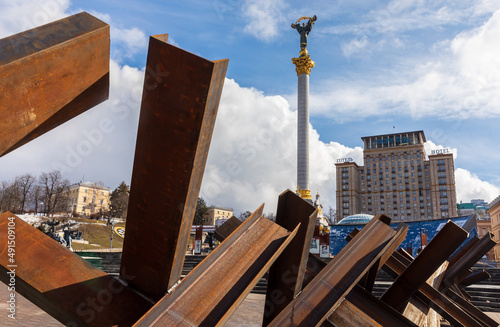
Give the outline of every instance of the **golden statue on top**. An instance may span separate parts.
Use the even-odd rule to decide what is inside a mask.
[[[291,23],[291,27],[297,30],[300,35],[300,47],[301,49],[299,53],[300,57],[306,56],[307,54],[307,37],[312,28],[312,27],[317,19],[316,15],[315,14],[312,18],[303,16],[304,17],[299,18],[295,24]],[[307,23],[303,22],[301,25],[300,21],[307,19]]]

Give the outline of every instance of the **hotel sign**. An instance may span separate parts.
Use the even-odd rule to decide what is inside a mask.
[[[444,154],[452,153],[451,149],[447,148],[443,149],[441,149],[431,150],[431,155]]]
[[[394,137],[389,137],[378,139],[371,139],[372,145],[408,145],[409,143],[409,138],[406,136],[400,137],[402,136],[396,136]]]
[[[337,163],[341,163],[352,162],[354,161],[353,158],[339,158],[341,159],[337,159]]]

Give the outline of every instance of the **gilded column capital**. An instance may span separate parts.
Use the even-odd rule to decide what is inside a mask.
[[[305,74],[310,75],[311,69],[315,66],[315,62],[311,60],[309,55],[304,55],[306,56],[301,56],[297,58],[292,58],[293,65],[294,63],[296,67],[297,76],[303,74]]]
[[[311,199],[311,194],[310,190],[304,189],[300,189],[298,188],[297,190],[297,194],[303,199]]]

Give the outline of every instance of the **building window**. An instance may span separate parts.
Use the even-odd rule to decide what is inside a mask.
[[[83,198],[83,202],[87,202],[87,198],[85,195]]]

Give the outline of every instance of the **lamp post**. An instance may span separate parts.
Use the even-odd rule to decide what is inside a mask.
[[[111,221],[111,229],[110,244],[110,252],[112,252],[113,234],[114,230],[114,226],[115,222],[113,221]]]

